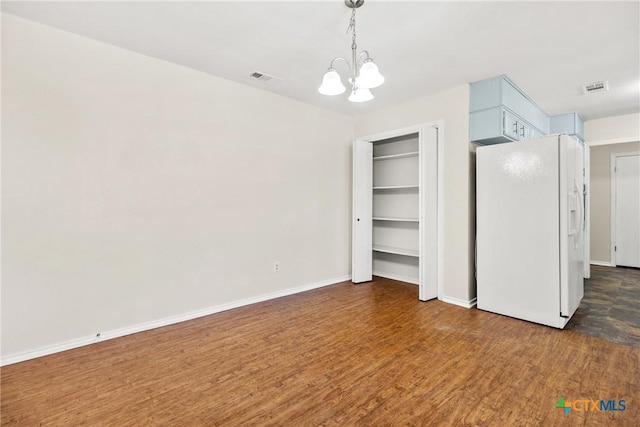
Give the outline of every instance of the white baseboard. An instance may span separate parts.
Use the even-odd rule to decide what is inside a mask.
[[[416,279],[411,277],[391,274],[386,273],[377,271],[372,271],[373,275],[394,280],[400,281],[416,285],[419,285],[419,281]]]
[[[438,299],[442,301],[447,303],[452,304],[466,308],[470,308],[476,305],[476,298],[474,297],[473,299],[469,300],[462,300],[457,298],[445,296],[438,296]]]
[[[311,290],[343,282],[351,279],[351,274],[302,286],[269,293],[261,295],[214,306],[186,313],[157,320],[101,333],[99,337],[93,336],[79,338],[29,351],[6,356],[0,360],[0,366],[4,366],[52,354],[88,345],[107,340],[190,320],[240,307]]]
[[[616,267],[611,262],[605,261],[597,261],[591,260],[590,263],[592,265],[602,266],[609,267]]]
[[[470,308],[476,305],[476,298],[469,300],[463,300],[456,298],[445,296],[438,296],[438,299],[442,301],[447,303],[452,304],[466,308]],[[377,271],[373,271],[373,275],[399,281],[406,282],[412,284],[419,285],[419,281],[414,278],[404,276],[400,276]]]

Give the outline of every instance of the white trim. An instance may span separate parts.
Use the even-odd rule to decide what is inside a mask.
[[[630,137],[610,139],[605,140],[587,141],[586,144],[590,147],[595,146],[615,144],[634,142],[640,141],[640,136],[636,136],[638,137]]]
[[[437,122],[431,122],[427,123],[405,127],[371,135],[361,137],[357,137],[356,140],[371,142],[373,142],[403,136],[415,133],[419,134],[423,127],[428,126],[435,126]]]
[[[614,265],[607,261],[599,261],[591,260],[590,263],[592,265],[610,267],[615,267]]]
[[[474,297],[473,299],[469,300],[464,300],[452,297],[444,296],[439,296],[438,299],[446,303],[455,305],[466,308],[471,308],[477,304],[476,298]]]
[[[437,235],[437,295],[444,295],[444,252],[445,230],[444,197],[445,193],[444,188],[445,143],[445,122],[443,119],[436,122],[438,130],[437,142],[438,158],[437,163],[438,167],[437,186],[437,202],[438,206],[437,219],[437,226],[438,224]]]
[[[615,251],[616,223],[615,219],[616,215],[615,203],[616,199],[616,175],[615,171],[616,163],[616,157],[614,152],[610,156],[610,262],[612,266],[616,265]]]
[[[616,163],[617,157],[636,156],[640,156],[640,150],[631,152],[611,153],[610,158],[610,249],[611,265],[615,267],[617,265],[615,248],[616,244],[616,215],[617,211],[616,207],[617,193],[616,171],[615,173]]]
[[[385,278],[398,281],[404,282],[415,285],[419,285],[419,281],[416,279],[412,277],[392,274],[382,272],[374,271],[373,270],[373,275],[376,276]]]
[[[634,151],[630,152],[625,152],[613,153],[610,155],[617,157],[637,156],[640,155],[640,151]]]
[[[165,318],[104,332],[99,337],[93,336],[83,337],[52,345],[46,346],[33,350],[6,356],[0,360],[0,366],[4,366],[44,356],[84,346],[103,341],[186,321],[233,309],[265,301],[295,294],[351,280],[351,275],[347,275],[310,284],[278,291],[214,306]]]
[[[591,237],[590,239],[591,229],[590,222],[591,218],[590,207],[591,203],[590,190],[590,149],[586,144],[582,144],[584,164],[584,203],[583,201],[585,227],[584,228],[584,269],[583,267],[584,278],[588,279],[591,275],[590,270],[590,263],[586,261],[589,260],[591,254],[590,247]]]

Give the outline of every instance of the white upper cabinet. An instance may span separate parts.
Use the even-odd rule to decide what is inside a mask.
[[[584,133],[584,120],[575,112],[550,117],[551,133],[566,133],[577,137],[580,141],[585,142]]]
[[[540,137],[550,132],[550,120],[546,113],[529,97],[510,80],[506,76],[503,75],[477,82],[471,84],[470,105],[470,141],[484,145],[530,139]]]
[[[485,145],[534,139],[540,138],[548,134],[560,134],[565,133],[577,137],[580,141],[584,141],[584,123],[582,118],[575,112],[550,117],[528,96],[505,75],[502,75],[470,84],[470,141],[480,145]]]

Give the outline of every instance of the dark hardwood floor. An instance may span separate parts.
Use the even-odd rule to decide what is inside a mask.
[[[578,309],[565,328],[569,330],[622,344],[640,347],[640,269],[635,268],[591,266],[591,279],[585,280],[585,292],[584,297]]]
[[[380,278],[369,284],[354,285],[347,282],[81,348],[2,368],[1,425],[112,426],[311,426],[316,425],[365,426],[533,426],[584,425],[637,426],[640,415],[640,349],[567,330],[559,330],[477,310],[461,308],[438,301],[419,302],[415,286]],[[561,396],[565,401],[625,399],[626,411],[564,411],[555,407]]]

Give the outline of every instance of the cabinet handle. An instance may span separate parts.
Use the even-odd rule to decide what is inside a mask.
[[[518,126],[517,122],[514,122],[513,125],[513,133],[517,135],[518,133]]]
[[[525,127],[523,126],[521,126],[521,137],[523,137],[524,139],[525,135]]]

